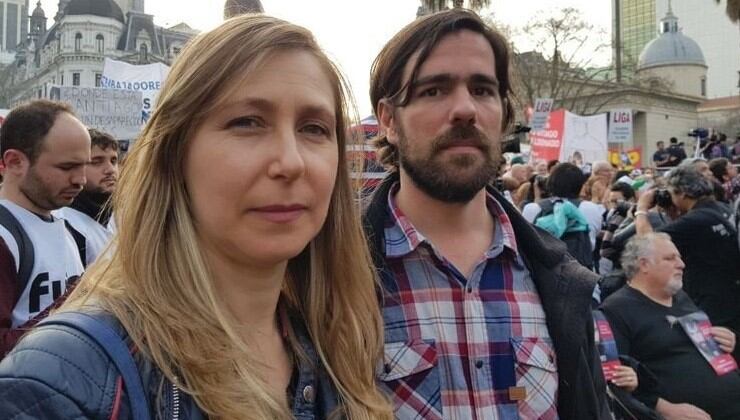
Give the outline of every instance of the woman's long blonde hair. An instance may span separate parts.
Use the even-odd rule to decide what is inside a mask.
[[[259,363],[235,330],[235,323],[213,284],[211,272],[201,250],[183,174],[183,162],[189,139],[228,87],[245,78],[273,53],[283,51],[310,51],[322,65],[334,88],[339,148],[339,169],[325,225],[302,253],[289,261],[283,293],[289,305],[302,315],[319,356],[338,391],[341,411],[335,413],[353,419],[391,418],[390,404],[375,386],[374,369],[382,351],[382,323],[370,259],[359,222],[358,210],[344,153],[348,137],[348,88],[339,72],[321,50],[307,29],[267,16],[248,15],[230,19],[212,31],[199,35],[187,46],[170,71],[160,95],[158,105],[128,157],[112,204],[119,231],[111,248],[112,257],[93,264],[62,310],[85,308],[90,301],[117,316],[137,347],[172,381],[194,397],[200,408],[213,418],[292,419],[290,410],[267,391],[266,382],[257,375]]]

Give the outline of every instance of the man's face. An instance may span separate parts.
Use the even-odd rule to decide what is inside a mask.
[[[86,191],[97,193],[106,193],[110,194],[114,192],[119,171],[118,162],[118,151],[112,148],[102,149],[98,146],[92,146],[91,153],[91,162],[87,167],[86,173],[87,183],[85,187]]]
[[[19,186],[20,192],[37,208],[32,210],[46,212],[70,205],[86,183],[85,166],[90,159],[90,138],[87,130],[81,122],[71,115],[66,113],[59,113],[52,127],[42,142],[41,151],[34,164],[29,167]]]
[[[494,53],[488,41],[480,34],[467,30],[462,30],[446,36],[439,42],[419,69],[417,78],[410,87],[408,105],[401,107],[390,105],[381,109],[381,119],[390,142],[398,147],[401,169],[422,192],[440,201],[461,203],[468,202],[494,178],[501,160],[500,139],[502,127],[502,101],[499,95]],[[404,69],[404,81],[408,80],[417,58],[413,55]]]
[[[737,176],[738,175],[738,171],[736,167],[731,163],[730,162],[727,166],[727,175],[725,175],[729,178],[726,180],[729,180]]]
[[[661,151],[664,149],[664,143],[662,142],[658,142],[657,144],[657,148],[660,152]]]
[[[611,209],[615,208],[620,204],[625,201],[623,193],[620,191],[610,191],[608,197],[608,205],[609,209]]]
[[[682,281],[684,265],[679,252],[672,241],[664,239],[656,239],[653,244],[653,253],[652,258],[649,258],[645,265],[651,286],[666,293],[666,295],[673,296],[682,288]]]
[[[713,175],[711,171],[707,162],[705,161],[697,160],[693,165],[696,170],[700,173],[706,178],[710,180],[714,179],[713,178]]]

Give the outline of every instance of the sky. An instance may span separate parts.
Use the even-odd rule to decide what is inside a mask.
[[[303,26],[311,30],[327,53],[339,66],[351,84],[361,117],[372,114],[368,93],[369,87],[369,71],[372,61],[387,41],[404,26],[415,18],[419,0],[378,0],[372,1],[350,0],[261,0],[266,14],[281,18]],[[521,27],[538,13],[551,13],[556,9],[569,6],[578,8],[583,14],[584,19],[605,30],[609,30],[611,9],[607,0],[491,0],[492,6],[480,14],[485,15],[493,12],[496,20],[513,27]],[[224,0],[145,0],[145,12],[155,16],[155,23],[167,27],[183,22],[194,28],[202,31],[212,29],[222,22]],[[41,0],[42,5],[51,24],[59,0]],[[516,45],[519,52],[531,49],[526,43],[526,36],[522,36]]]

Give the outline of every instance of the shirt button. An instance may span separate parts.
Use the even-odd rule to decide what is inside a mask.
[[[484,363],[482,360],[477,360],[475,364],[476,368],[481,369],[483,367]]]
[[[470,285],[467,289],[467,293],[472,293],[473,291],[472,285],[471,287]]]
[[[304,388],[302,392],[303,398],[306,403],[313,403],[315,398],[315,391],[313,386],[309,385],[305,387]]]

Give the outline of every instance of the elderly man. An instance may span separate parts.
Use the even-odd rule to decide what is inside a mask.
[[[678,167],[671,171],[667,179],[668,190],[674,206],[680,215],[677,219],[656,229],[669,235],[686,262],[685,287],[687,293],[699,307],[707,313],[714,324],[728,327],[736,332],[740,330],[740,258],[735,228],[727,219],[723,205],[714,199],[712,182],[692,167]],[[644,192],[638,201],[635,217],[636,231],[638,235],[652,232],[653,228],[648,219],[648,210],[654,206],[655,190]]]
[[[620,354],[629,355],[643,364],[658,377],[657,388],[649,391],[638,387],[634,395],[650,407],[654,407],[666,420],[677,419],[740,419],[740,374],[736,369],[727,373],[718,374],[704,357],[688,334],[681,326],[680,318],[697,313],[699,309],[681,289],[684,264],[678,251],[666,233],[651,233],[632,238],[623,252],[622,264],[629,283],[607,298],[601,307],[611,326]],[[719,353],[726,359],[735,346],[735,334],[723,327],[712,327],[709,334],[719,346]],[[698,343],[707,343],[705,338]]]

